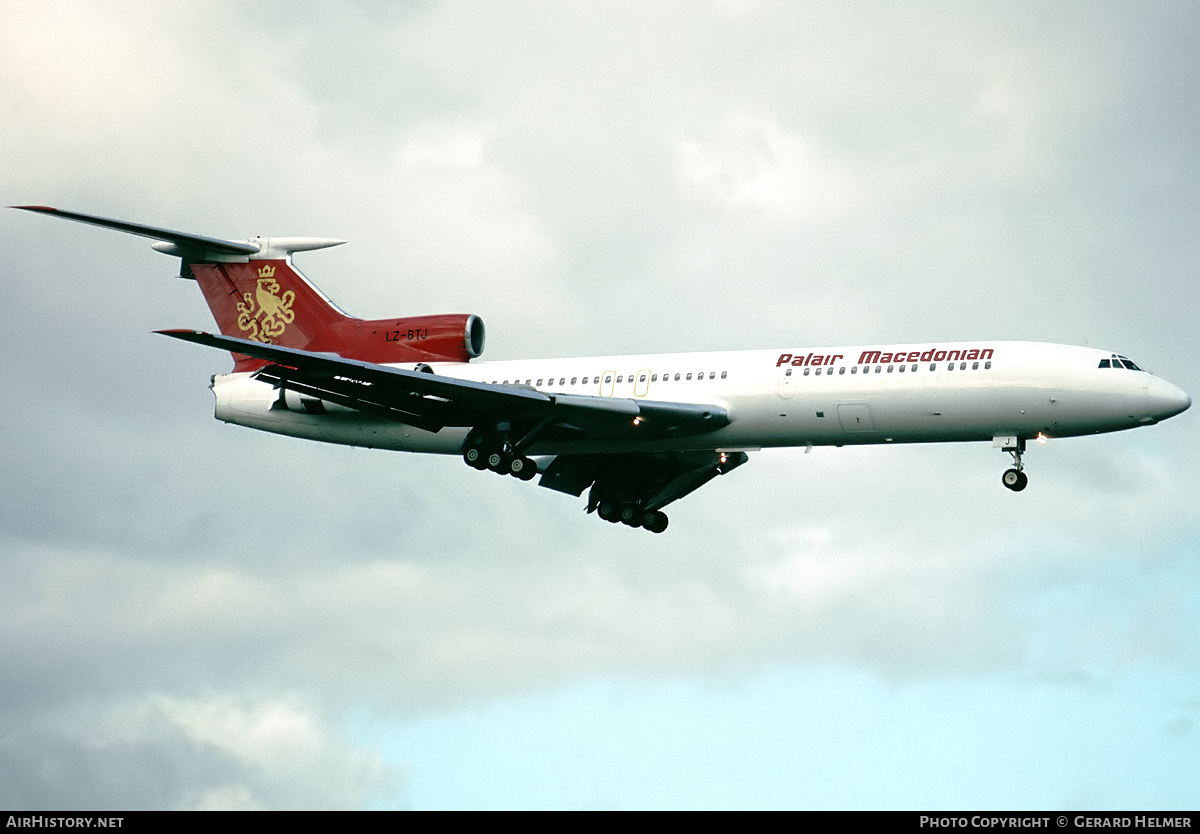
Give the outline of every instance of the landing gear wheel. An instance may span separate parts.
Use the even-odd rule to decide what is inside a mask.
[[[1010,469],[1005,471],[1002,477],[1002,481],[1005,487],[1015,492],[1019,492],[1025,489],[1028,482],[1028,478],[1023,472],[1016,469]]]
[[[537,476],[537,467],[533,460],[527,457],[522,456],[518,456],[511,459],[508,467],[509,473],[520,480],[527,481]]]
[[[473,447],[466,450],[463,455],[464,461],[470,466],[475,469],[482,470],[487,468],[487,462],[482,450],[477,447]]]
[[[509,459],[502,451],[493,451],[486,456],[486,468],[494,472],[501,474],[508,474]]]
[[[664,532],[668,525],[668,519],[666,515],[659,511],[652,511],[644,514],[642,521],[642,527],[651,532],[656,534]]]
[[[642,522],[642,515],[638,507],[632,504],[625,504],[620,508],[619,515],[619,519],[622,523],[635,528],[641,526]]]
[[[611,523],[616,523],[619,519],[619,514],[618,505],[614,502],[606,500],[602,500],[597,506],[597,513],[600,518]]]

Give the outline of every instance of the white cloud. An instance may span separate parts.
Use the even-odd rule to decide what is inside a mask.
[[[769,119],[740,114],[730,117],[708,140],[683,140],[679,146],[679,157],[687,196],[697,203],[748,216],[751,221],[764,219],[779,222],[829,221],[843,219],[853,209],[860,190],[846,166],[818,152],[813,142],[782,129]]]
[[[267,700],[250,696],[177,698],[149,695],[136,700],[97,703],[49,710],[34,720],[13,726],[0,739],[0,766],[6,776],[0,794],[7,806],[27,810],[213,810],[352,809],[393,805],[400,797],[401,784],[398,774],[382,762],[378,753],[352,744],[308,709],[289,699]]]

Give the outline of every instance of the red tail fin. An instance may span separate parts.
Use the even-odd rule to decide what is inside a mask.
[[[223,335],[313,351],[336,353],[347,358],[380,363],[466,361],[481,354],[485,334],[482,321],[474,315],[452,314],[363,321],[343,314],[286,260],[253,260],[247,263],[195,263],[190,266]],[[248,371],[263,366],[263,361],[235,353],[235,371]]]
[[[247,263],[197,263],[191,265],[191,271],[199,286],[222,334],[300,349],[309,349],[314,340],[338,323],[352,320],[339,311],[284,260],[254,260]],[[235,354],[235,370],[246,370],[265,364],[260,360]]]
[[[157,240],[153,249],[182,258],[182,275],[195,277],[223,335],[306,350],[335,353],[347,358],[380,363],[466,361],[481,354],[484,340],[483,322],[474,315],[453,314],[365,321],[346,316],[291,265],[290,254],[338,245],[345,241],[322,238],[255,238],[243,242],[220,239],[41,206],[13,207]],[[264,365],[264,361],[234,353],[236,371],[251,370]]]

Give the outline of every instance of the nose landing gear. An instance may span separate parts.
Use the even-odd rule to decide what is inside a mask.
[[[1002,482],[1005,487],[1015,492],[1019,492],[1025,489],[1028,483],[1028,477],[1023,471],[1023,462],[1022,457],[1026,447],[1024,438],[1007,437],[994,439],[994,444],[999,445],[1013,456],[1014,467],[1005,471],[1002,476]]]

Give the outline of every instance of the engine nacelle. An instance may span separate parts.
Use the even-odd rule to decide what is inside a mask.
[[[347,320],[333,324],[310,343],[306,350],[334,352],[347,358],[378,363],[430,362],[434,361],[465,362],[482,354],[484,346],[484,323],[478,316],[467,314],[449,314],[372,320]]]

